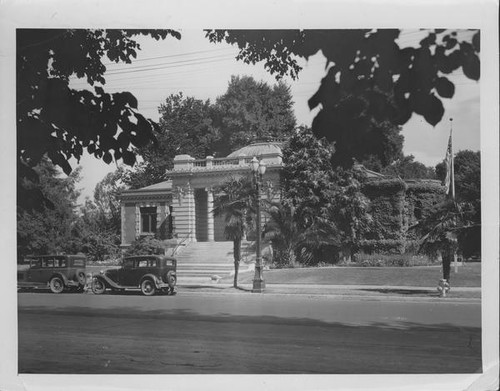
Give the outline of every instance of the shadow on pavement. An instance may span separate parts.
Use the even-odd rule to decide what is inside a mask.
[[[226,288],[218,286],[202,285],[183,285],[180,289],[187,291],[192,290],[208,289],[215,290],[221,290],[226,289]]]
[[[405,321],[358,324],[335,322],[299,317],[287,317],[268,315],[237,315],[229,313],[200,314],[192,309],[150,310],[131,311],[130,308],[116,307],[101,308],[85,307],[76,309],[64,308],[53,311],[34,306],[21,308],[19,312],[19,373],[114,374],[180,374],[184,373],[199,374],[271,374],[294,373],[335,374],[419,374],[482,373],[481,346],[481,327],[465,327],[447,323],[425,324]],[[80,343],[79,354],[47,359],[46,352],[55,341],[61,341],[61,336]],[[163,362],[169,362],[169,351],[161,349],[152,354],[150,349],[141,349],[148,340],[161,346],[166,340],[183,353],[174,359],[168,368]],[[283,350],[296,354],[287,355],[287,366],[282,366],[273,358],[282,355]],[[130,337],[135,335],[149,337],[135,344]],[[69,334],[54,335],[54,328],[65,330]],[[81,357],[92,357],[82,365]],[[187,370],[179,365],[184,362],[190,366]],[[205,356],[201,356],[199,347],[205,350]],[[242,356],[242,347],[250,350]],[[113,361],[111,367],[102,364]],[[219,365],[207,367],[207,363]],[[262,365],[261,358],[268,360]]]
[[[418,295],[435,296],[439,296],[439,293],[426,289],[398,289],[384,288],[376,289],[372,288],[368,288],[366,289],[358,289],[360,290],[370,292],[374,292],[386,294],[390,294],[411,295]]]

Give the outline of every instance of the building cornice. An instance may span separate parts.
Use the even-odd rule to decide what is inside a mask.
[[[220,174],[242,174],[251,173],[250,169],[249,167],[235,166],[234,167],[228,166],[216,166],[208,168],[204,167],[193,167],[189,169],[170,171],[166,174],[172,178],[178,177],[195,176],[193,175],[206,177],[207,176],[220,176]],[[270,165],[266,166],[266,171],[278,171],[282,169],[282,164],[277,164],[275,165]]]
[[[120,201],[138,201],[147,199],[150,200],[163,200],[167,199],[172,196],[172,189],[160,189],[148,190],[146,191],[138,189],[139,190],[126,190],[121,193],[119,197]]]

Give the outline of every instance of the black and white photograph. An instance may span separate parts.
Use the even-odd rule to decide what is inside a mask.
[[[422,4],[368,1],[257,2],[143,2],[128,1],[1,3],[2,17],[2,123],[6,142],[2,146],[2,182],[6,194],[2,208],[4,263],[1,390],[133,390],[194,389],[331,390],[335,389],[498,390],[498,323],[499,196],[498,179],[498,5],[497,1]]]

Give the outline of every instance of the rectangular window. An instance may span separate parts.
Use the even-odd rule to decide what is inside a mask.
[[[151,233],[151,234],[156,232],[157,218],[157,214],[156,207],[140,207],[141,221],[141,232],[144,233]]]
[[[42,267],[46,267],[50,268],[54,267],[54,259],[43,258],[42,261]]]
[[[73,266],[76,267],[85,267],[85,261],[82,259],[74,259],[73,262]]]
[[[66,261],[67,260],[63,257],[59,257],[61,258],[55,258],[54,261],[54,267],[65,267],[67,266]]]
[[[129,268],[133,268],[134,266],[134,259],[125,259],[123,265],[125,267]]]

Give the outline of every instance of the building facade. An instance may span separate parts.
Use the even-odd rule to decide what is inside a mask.
[[[266,163],[266,172],[263,178],[263,198],[275,197],[279,199],[279,192],[268,189],[280,189],[280,174],[282,167],[281,143],[275,142],[263,142],[252,144],[236,151],[224,158],[214,158],[209,156],[204,159],[196,159],[188,155],[177,155],[174,159],[174,168],[166,173],[170,180],[136,190],[125,190],[121,195],[122,248],[126,248],[139,237],[151,235],[164,240],[173,238],[175,243],[227,241],[224,235],[224,218],[214,216],[214,188],[232,178],[236,179],[251,175],[250,161],[255,157]],[[361,191],[368,197],[370,203],[369,212],[378,228],[360,240],[361,250],[368,253],[377,252],[402,253],[407,248],[407,244],[418,239],[417,231],[408,229],[421,219],[425,218],[432,206],[444,199],[444,188],[438,180],[403,180],[399,178],[387,177],[358,165],[353,168],[364,171],[366,179]]]
[[[170,180],[136,190],[123,191],[121,195],[121,216],[122,232],[121,243],[123,248],[127,247],[135,240],[142,236],[155,235],[161,239],[175,238],[189,242],[202,242],[225,241],[223,217],[214,217],[214,188],[231,178],[238,178],[251,174],[250,162],[255,157],[266,164],[266,172],[263,179],[266,188],[279,188],[280,173],[282,165],[281,144],[277,142],[258,142],[240,149],[223,158],[214,158],[210,155],[204,159],[196,159],[188,155],[177,155],[174,159],[174,168],[166,173]]]

